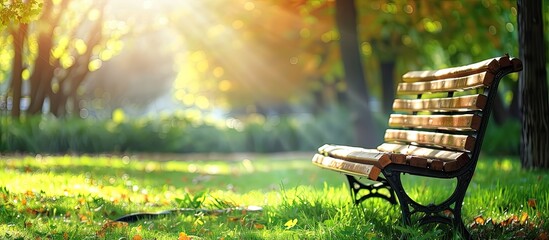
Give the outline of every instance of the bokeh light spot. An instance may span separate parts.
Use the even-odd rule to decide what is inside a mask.
[[[79,55],[80,55],[84,54],[87,50],[87,46],[85,42],[81,39],[75,39],[74,43],[74,47],[77,51]]]
[[[215,69],[214,67],[213,73],[214,77],[219,78],[223,76],[224,74],[224,69],[221,67],[216,67]]]
[[[219,82],[218,87],[220,91],[225,92],[230,90],[232,86],[231,82],[227,80],[223,80]]]
[[[490,26],[488,30],[490,31],[488,32],[492,35],[495,35],[497,32],[496,27],[492,25],[493,26]]]
[[[95,71],[101,68],[102,64],[102,61],[99,59],[95,59],[91,61],[90,62],[88,65],[88,70],[91,72]]]
[[[372,48],[370,43],[368,42],[363,42],[361,45],[361,50],[364,55],[369,56],[372,54]]]
[[[290,61],[290,63],[294,65],[298,63],[299,61],[300,60],[296,57],[291,57],[289,61]]]
[[[255,4],[252,2],[247,2],[244,4],[244,8],[249,11],[254,10],[255,8]]]

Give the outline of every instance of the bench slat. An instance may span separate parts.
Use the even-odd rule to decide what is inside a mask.
[[[477,130],[480,128],[481,118],[480,116],[473,114],[449,115],[416,115],[394,114],[390,114],[389,125],[390,127],[405,128],[411,127],[412,128],[435,129],[451,130],[458,131],[466,131]]]
[[[513,67],[513,71],[518,72],[522,70],[523,68],[522,61],[516,58],[512,58],[511,61],[511,63]]]
[[[391,159],[389,154],[378,151],[374,149],[367,149],[356,147],[333,145],[327,144],[319,148],[319,153],[335,158],[341,159],[354,162],[367,164],[374,165],[379,168],[382,169],[387,165],[391,163]]]
[[[465,162],[465,161],[460,162],[456,161],[446,161],[438,159],[432,159],[414,156],[409,156],[408,155],[406,164],[417,167],[426,168],[439,171],[446,171],[448,172],[457,170],[466,163]]]
[[[412,71],[404,74],[402,78],[404,82],[408,82],[429,81],[448,78],[456,78],[478,73],[488,71],[494,73],[500,69],[500,62],[505,62],[509,60],[509,57],[504,57],[494,58],[490,59],[480,62],[468,65],[457,67],[442,69],[438,70],[418,71]]]
[[[320,154],[315,154],[313,157],[312,162],[317,165],[324,168],[333,170],[345,173],[354,175],[363,176],[375,181],[378,177],[381,171],[378,167],[371,165],[358,163],[330,157],[328,156],[324,156]]]
[[[487,96],[480,94],[459,97],[445,98],[419,99],[395,99],[393,106],[393,111],[405,111],[409,112],[416,111],[464,111],[479,110],[484,108],[486,104],[487,100]]]
[[[467,153],[463,152],[447,150],[441,150],[404,144],[384,143],[377,147],[379,151],[404,154],[411,156],[415,156],[424,158],[429,159],[435,159],[446,162],[457,161],[461,163],[465,163],[470,159]]]
[[[394,142],[392,141],[410,143],[414,142],[420,145],[435,146],[459,150],[462,151],[469,151],[473,150],[475,142],[475,138],[471,136],[465,135],[459,135],[449,134],[430,132],[416,131],[406,130],[400,130],[388,129],[385,133],[385,142]]]
[[[415,82],[407,82],[399,83],[397,89],[397,94],[401,95],[410,94],[420,94],[442,92],[454,91],[458,91],[477,88],[481,87],[490,86],[494,78],[494,74],[490,72],[483,72],[467,76],[456,78],[452,78],[440,80],[427,81]]]

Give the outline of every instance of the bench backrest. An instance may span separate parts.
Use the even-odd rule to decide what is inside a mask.
[[[504,56],[465,66],[432,71],[415,71],[406,73],[397,89],[397,98],[392,105],[395,113],[390,115],[389,126],[385,133],[383,144],[378,147],[380,151],[406,154],[405,164],[449,172],[458,170],[469,164],[476,164],[492,106],[497,93],[497,87],[501,78],[509,73],[520,71],[523,67],[521,61]]]

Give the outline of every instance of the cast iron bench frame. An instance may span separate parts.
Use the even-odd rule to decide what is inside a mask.
[[[394,204],[400,203],[403,225],[411,226],[411,215],[422,214],[419,221],[420,225],[431,223],[441,223],[450,225],[465,238],[472,238],[462,220],[461,210],[466,191],[475,171],[483,140],[500,80],[508,74],[522,70],[521,60],[507,56],[490,59],[470,65],[431,71],[415,71],[405,74],[397,90],[397,95],[408,94],[415,94],[417,99],[395,99],[393,109],[398,112],[407,111],[410,115],[392,114],[389,120],[389,127],[396,127],[400,129],[388,129],[385,134],[385,143],[379,146],[376,150],[334,145],[323,145],[313,159],[313,163],[321,167],[341,172],[346,175],[354,203],[358,204],[372,197],[382,198]],[[425,205],[418,203],[409,196],[403,187],[401,177],[404,174],[443,179],[457,179],[457,185],[450,196],[441,203]],[[455,92],[476,91],[476,94],[459,97],[454,97]],[[421,98],[434,92],[447,94],[445,97]],[[374,181],[364,182],[358,181],[362,176]],[[429,115],[420,115],[427,110]]]

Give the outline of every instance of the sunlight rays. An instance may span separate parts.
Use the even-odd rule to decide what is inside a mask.
[[[303,82],[301,76],[301,63],[299,59],[299,46],[291,44],[301,36],[291,36],[289,29],[299,27],[301,19],[293,13],[268,3],[253,3],[239,0],[239,4],[223,5],[223,13],[212,11],[220,3],[204,2],[195,2],[187,4],[184,11],[172,19],[173,23],[181,34],[189,48],[185,58],[183,64],[191,64],[192,52],[198,49],[206,54],[204,58],[194,63],[193,67],[183,67],[184,71],[179,77],[176,86],[193,86],[192,81],[200,82],[202,93],[209,94],[208,98],[215,99],[221,94],[236,96],[240,99],[242,106],[257,103],[265,103],[290,98]],[[214,86],[210,89],[204,89],[208,85]],[[218,84],[208,84],[209,80]],[[224,74],[215,74],[221,70]],[[198,92],[186,89],[190,92]]]

